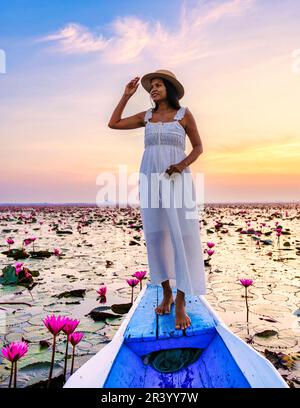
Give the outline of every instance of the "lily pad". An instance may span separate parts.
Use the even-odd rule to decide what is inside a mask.
[[[47,329],[45,326],[38,327],[36,326],[29,326],[25,328],[24,329],[24,335],[23,335],[25,339],[31,342],[38,342],[42,340],[50,340],[52,339],[52,335]]]
[[[264,330],[264,331],[257,333],[255,333],[255,336],[262,337],[267,338],[265,337],[270,337],[276,335],[278,335],[278,332],[274,330]]]
[[[39,251],[29,251],[30,255],[32,258],[36,258],[40,259],[52,257],[53,253],[47,250],[41,250]]]
[[[29,257],[30,255],[23,250],[19,249],[10,249],[12,250],[3,251],[2,254],[9,256],[7,257],[12,257],[14,260],[25,259]]]
[[[89,320],[85,321],[82,319],[80,320],[80,324],[78,327],[78,331],[84,332],[87,333],[95,333],[99,330],[103,329],[105,326],[105,321],[94,321],[89,318],[86,318]]]
[[[112,326],[118,326],[120,325],[122,321],[122,317],[107,317],[105,320],[106,323]]]
[[[13,266],[9,265],[2,269],[2,275],[0,278],[0,284],[5,285],[17,284],[18,280],[18,276],[16,273],[16,268]]]
[[[103,311],[104,310],[100,307],[96,307],[98,308],[95,308],[90,312],[87,314],[95,321],[104,320],[107,318],[116,318],[121,317],[120,315],[107,312]]]
[[[273,243],[273,241],[269,239],[265,239],[267,240],[260,240],[261,243],[265,245],[272,245]],[[265,235],[267,235],[266,233]]]
[[[113,304],[111,307],[111,309],[114,313],[118,314],[122,314],[122,315],[127,313],[130,309],[132,305],[132,303],[128,303],[124,304]]]
[[[59,299],[63,297],[69,298],[70,297],[79,297],[83,298],[84,297],[86,293],[86,289],[73,289],[75,290],[71,290],[63,292],[58,295],[54,295],[53,297],[57,297]]]
[[[22,368],[18,372],[18,381],[17,385],[23,387],[27,387],[39,384],[44,388],[47,382],[50,368],[50,362],[37,362],[28,365]],[[55,363],[53,369],[52,379],[53,383],[55,378],[59,376],[63,374],[63,367],[60,365]]]

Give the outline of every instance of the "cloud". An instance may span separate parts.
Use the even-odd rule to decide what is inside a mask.
[[[193,2],[184,0],[181,5],[181,9],[178,18],[177,30],[173,31],[164,26],[160,21],[146,21],[134,16],[118,17],[108,25],[112,32],[111,36],[106,37],[101,33],[91,32],[88,28],[76,23],[70,23],[57,32],[37,39],[38,42],[53,43],[48,50],[68,54],[78,54],[99,52],[107,62],[114,64],[122,64],[142,61],[144,57],[149,56],[153,62],[158,64],[167,60],[170,66],[197,60],[229,51],[221,47],[218,51],[211,45],[205,37],[205,30],[211,25],[223,19],[243,15],[254,4],[254,0],[207,1]]]
[[[52,42],[56,45],[52,48],[56,51],[61,51],[67,54],[74,53],[88,53],[97,51],[101,50],[105,48],[109,42],[109,40],[106,40],[101,34],[97,37],[90,32],[87,28],[79,24],[75,23],[70,23],[56,33],[42,37],[37,39],[36,42]]]

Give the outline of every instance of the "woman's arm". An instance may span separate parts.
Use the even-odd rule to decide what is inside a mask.
[[[125,107],[127,103],[130,98],[125,95],[123,95],[121,99],[113,112],[113,113],[108,124],[108,127],[114,129],[133,129],[141,127],[145,126],[144,125],[144,118],[146,111],[141,112],[131,116],[121,119],[122,114]]]
[[[122,119],[121,118],[124,109],[128,101],[131,97],[136,91],[139,85],[138,83],[139,77],[136,77],[127,84],[124,93],[121,98],[118,104],[114,110],[107,126],[113,129],[133,129],[145,126],[144,125],[144,118],[146,111],[141,112],[132,116]]]
[[[203,147],[202,143],[197,127],[196,122],[191,112],[190,112],[187,107],[185,116],[186,120],[186,132],[191,142],[193,148],[189,155],[183,160],[179,163],[178,164],[183,166],[183,169],[187,167],[197,159],[203,152]]]

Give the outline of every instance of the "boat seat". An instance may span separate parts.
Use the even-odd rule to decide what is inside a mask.
[[[216,324],[213,317],[202,302],[198,296],[188,295],[185,296],[186,304],[186,311],[191,319],[191,326],[184,330],[175,328],[175,305],[172,305],[170,314],[157,315],[155,309],[161,302],[163,298],[163,290],[161,286],[148,283],[144,294],[124,333],[124,343],[136,353],[141,356],[158,350],[185,347],[193,347],[205,349],[217,333],[215,328]],[[176,289],[173,289],[173,297],[176,298]]]

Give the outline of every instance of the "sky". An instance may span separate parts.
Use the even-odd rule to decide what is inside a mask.
[[[108,128],[107,124],[129,81],[133,78],[158,69],[170,69],[185,86],[185,95],[180,101],[181,105],[189,108],[195,118],[203,146],[203,152],[190,167],[193,174],[202,173],[204,182],[204,202],[300,202],[300,124],[299,117],[300,95],[300,3],[296,0],[205,0],[153,0],[149,2],[132,0],[112,1],[88,0],[2,0],[0,7],[0,203],[19,202],[95,202],[98,190],[97,177],[104,172],[118,174],[120,165],[126,165],[128,173],[138,172],[144,148],[144,128],[120,131]],[[140,85],[124,109],[122,118],[151,108],[150,96]],[[186,155],[192,148],[187,134]]]

